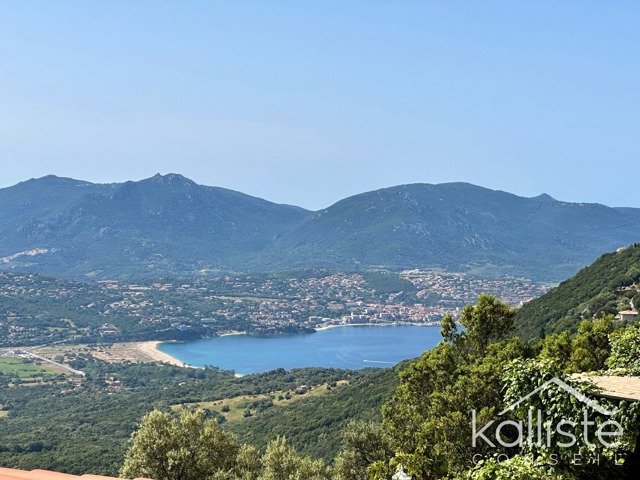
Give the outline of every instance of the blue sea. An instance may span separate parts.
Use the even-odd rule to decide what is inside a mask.
[[[316,333],[274,337],[265,337],[244,335],[228,336],[178,343],[164,343],[157,346],[160,350],[190,365],[199,367],[213,366],[243,374],[259,373],[280,368],[288,369],[306,367],[330,367],[348,369],[358,369],[370,367],[390,367],[402,360],[416,357],[426,350],[433,348],[440,340],[439,327],[405,326],[350,326],[323,330]]]

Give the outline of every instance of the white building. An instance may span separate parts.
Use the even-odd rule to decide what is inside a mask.
[[[635,319],[638,315],[638,311],[634,310],[623,310],[625,311],[620,311],[618,314],[618,318],[623,321],[627,321]]]

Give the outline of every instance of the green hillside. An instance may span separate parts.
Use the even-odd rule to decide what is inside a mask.
[[[141,181],[104,185],[51,176],[31,180],[0,190],[0,256],[4,268],[68,276],[85,275],[104,277],[163,272],[193,272],[201,268],[237,265],[236,258],[244,259],[267,248],[273,240],[308,216],[310,212],[298,207],[277,204],[227,189],[199,185],[179,174],[155,175]]]
[[[275,250],[264,251],[265,257],[258,257],[261,264],[267,262],[271,268],[329,268],[337,265],[354,269],[379,266],[390,268],[439,267],[454,271],[469,271],[487,275],[510,275],[549,281],[561,281],[592,262],[602,253],[640,239],[640,220],[636,209],[616,209],[597,204],[561,202],[547,195],[528,198],[464,183],[440,184],[410,184],[381,189],[349,197],[311,215],[275,241]]]
[[[380,421],[380,407],[392,393],[398,384],[398,368],[394,369],[364,371],[357,374],[350,385],[338,388],[326,395],[313,397],[282,407],[272,407],[268,414],[256,416],[228,427],[240,436],[241,440],[263,449],[277,435],[285,436],[301,453],[331,461],[338,452],[341,432],[350,420]]]
[[[74,473],[92,472],[115,475],[122,464],[130,435],[144,415],[156,407],[169,412],[171,405],[208,402],[245,395],[258,395],[276,391],[290,390],[302,385],[318,385],[346,380],[349,384],[316,397],[304,397],[286,406],[268,406],[260,415],[242,420],[235,425],[225,422],[222,427],[235,430],[243,439],[250,439],[262,447],[277,434],[286,434],[299,449],[329,458],[338,450],[340,432],[349,419],[377,419],[382,403],[395,388],[397,375],[394,369],[353,371],[313,368],[290,370],[281,369],[235,379],[231,373],[210,369],[199,370],[152,364],[108,364],[81,354],[75,354],[66,359],[78,367],[81,361],[87,374],[80,385],[73,377],[44,376],[38,381],[27,382],[17,370],[0,372],[0,465],[28,469],[39,468]],[[115,387],[107,382],[114,376],[121,384]]]
[[[582,319],[592,318],[607,314],[615,314],[619,310],[628,308],[631,299],[636,306],[640,306],[640,244],[635,244],[621,252],[605,254],[590,266],[585,268],[573,277],[563,282],[543,296],[530,302],[522,307],[515,319],[517,334],[527,338],[532,338],[545,333],[550,333],[568,329],[574,330]]]
[[[640,209],[612,208],[598,204],[562,202],[545,195],[529,198],[464,183],[401,185],[351,196],[317,212],[279,204],[223,188],[203,186],[175,173],[136,181],[103,185],[49,175],[0,190],[0,268],[73,277],[109,278],[190,274],[211,270],[265,272],[309,268],[355,270],[383,267],[390,269],[437,267],[494,276],[507,275],[556,282],[578,271],[602,253],[640,239]]]

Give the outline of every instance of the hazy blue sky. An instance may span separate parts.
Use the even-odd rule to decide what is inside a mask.
[[[264,2],[164,1],[0,1],[0,187],[49,173],[103,182],[145,178],[156,173],[179,172],[203,184],[224,186],[277,201],[318,209],[350,194],[400,183],[466,181],[529,196],[545,192],[561,199],[640,207],[640,2],[582,0],[530,1],[294,1]]]

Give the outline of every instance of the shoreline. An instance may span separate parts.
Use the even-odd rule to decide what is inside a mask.
[[[163,343],[168,343],[165,341],[145,341],[143,342],[136,342],[136,350],[152,359],[154,361],[169,364],[175,366],[186,368],[199,368],[188,364],[160,350],[158,346]],[[399,322],[401,323],[388,323],[374,324],[370,323],[342,324],[328,325],[321,327],[316,327],[314,331],[318,332],[325,331],[337,328],[352,327],[382,327],[405,326],[434,327],[438,325],[419,323]],[[248,332],[229,332],[212,338],[219,338],[231,336],[244,336],[249,335]],[[237,379],[245,375],[236,373],[235,371],[234,375]]]
[[[220,334],[217,336],[221,338],[223,337],[236,336],[240,336],[247,335],[249,334],[245,331],[232,331],[234,332],[222,333],[224,334]]]
[[[324,331],[336,328],[365,326],[370,327],[382,327],[405,326],[432,327],[436,327],[439,325],[433,324],[420,323],[402,322],[397,323],[378,323],[380,324],[371,323],[342,324],[328,325],[320,327],[314,327],[317,332]]]
[[[189,367],[191,366],[170,355],[165,353],[158,349],[159,344],[164,343],[160,341],[147,341],[143,342],[138,342],[136,345],[137,350],[142,353],[146,355],[156,361],[168,364],[175,366],[184,367]]]

